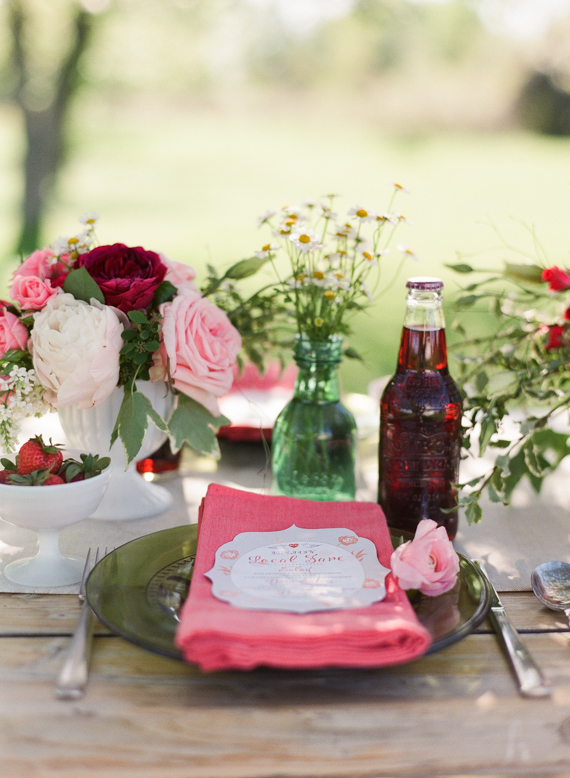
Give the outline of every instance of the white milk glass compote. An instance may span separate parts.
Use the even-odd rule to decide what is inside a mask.
[[[12,525],[30,530],[37,534],[40,548],[35,556],[14,560],[5,567],[4,574],[12,583],[35,588],[49,588],[75,584],[81,580],[84,564],[83,560],[62,555],[59,549],[59,534],[63,528],[89,517],[97,508],[103,498],[111,475],[112,467],[110,466],[96,476],[72,483],[44,486],[0,484],[0,518]],[[76,460],[82,452],[66,451],[64,457],[71,456]]]

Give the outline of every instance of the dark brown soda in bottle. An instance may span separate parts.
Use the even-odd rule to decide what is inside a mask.
[[[378,501],[383,508],[389,527],[414,532],[420,519],[431,519],[444,526],[451,540],[456,536],[458,519],[457,509],[445,513],[442,509],[453,509],[456,504],[456,490],[453,485],[458,482],[460,453],[460,435],[462,406],[460,392],[448,372],[445,328],[441,300],[442,280],[434,278],[419,277],[407,280],[407,304],[396,372],[382,394],[379,461],[379,488]]]

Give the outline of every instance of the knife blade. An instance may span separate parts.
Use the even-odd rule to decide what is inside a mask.
[[[491,606],[488,617],[506,653],[517,681],[519,691],[522,696],[536,698],[549,696],[552,690],[524,644],[523,644],[517,631],[510,620],[495,588],[491,582],[483,563],[479,560],[474,560],[489,585],[492,595]]]

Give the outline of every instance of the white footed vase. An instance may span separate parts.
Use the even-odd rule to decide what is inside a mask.
[[[75,405],[61,408],[59,414],[61,424],[71,446],[102,456],[111,456],[113,472],[104,498],[91,518],[111,521],[147,518],[165,512],[172,505],[172,498],[168,491],[162,487],[145,481],[137,471],[135,461],[125,470],[126,459],[121,441],[117,440],[109,452],[110,439],[123,398],[123,387],[115,389],[106,400],[92,409],[80,410]],[[137,389],[150,399],[153,407],[161,417],[167,419],[174,406],[175,398],[165,382],[137,381]],[[167,436],[151,424],[136,459],[145,459],[164,443]]]

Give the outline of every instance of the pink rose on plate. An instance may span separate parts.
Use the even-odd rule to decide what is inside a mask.
[[[25,326],[19,320],[17,316],[2,307],[0,310],[0,357],[11,349],[18,349],[25,350],[28,339],[28,332]]]
[[[167,268],[167,272],[164,279],[172,284],[179,289],[183,288],[190,288],[195,291],[198,291],[194,281],[196,277],[196,271],[191,266],[171,260],[162,253],[159,253],[160,260]]]
[[[435,521],[424,519],[419,522],[414,538],[396,548],[391,557],[391,567],[394,576],[403,589],[416,589],[429,596],[437,596],[446,592],[453,588],[459,572],[459,559],[448,536],[445,528],[437,525]]]
[[[50,279],[52,286],[62,286],[65,277],[69,271],[69,266],[65,260],[65,255],[59,258],[55,254],[51,249],[44,248],[34,251],[27,259],[23,261],[13,274],[12,283],[19,276],[33,276],[45,281]]]
[[[59,287],[53,288],[49,279],[43,280],[37,276],[29,275],[16,275],[9,291],[11,298],[18,303],[21,309],[25,311],[32,310],[37,311],[42,309],[50,299],[62,291]]]
[[[241,344],[240,336],[223,311],[191,289],[185,289],[171,301],[161,305],[159,309],[163,318],[161,347],[156,357],[156,363],[151,372],[151,380],[165,380],[167,363],[175,388],[200,403],[215,416],[221,415],[216,400],[227,393],[233,382],[233,369]]]

